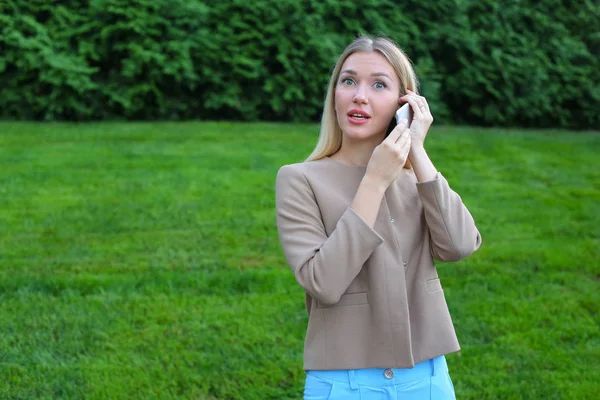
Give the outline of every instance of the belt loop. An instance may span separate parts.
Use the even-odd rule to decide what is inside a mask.
[[[351,370],[348,370],[348,375],[350,386],[352,390],[357,390],[358,388],[357,382],[356,381],[355,372],[352,368]]]
[[[436,376],[437,375],[436,364],[436,359],[434,358],[430,360],[432,372],[432,376]]]

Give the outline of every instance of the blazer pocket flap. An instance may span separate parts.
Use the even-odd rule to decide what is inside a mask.
[[[436,279],[431,279],[427,281],[426,280],[426,284],[428,292],[434,292],[442,290],[442,288],[441,283],[439,278],[434,278]]]
[[[345,306],[359,305],[368,304],[368,295],[365,291],[365,293],[357,293],[343,294],[338,303],[331,305],[319,304],[319,308],[327,308]]]

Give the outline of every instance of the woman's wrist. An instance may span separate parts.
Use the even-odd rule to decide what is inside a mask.
[[[425,151],[424,147],[424,143],[418,141],[413,139],[414,140],[411,140],[410,152],[418,152]]]
[[[366,174],[363,178],[361,182],[361,186],[367,187],[371,192],[383,195],[387,189],[387,186],[384,181],[373,176],[368,174]]]
[[[437,171],[426,152],[423,146],[416,146],[410,149],[409,158],[418,181],[423,182],[433,180],[437,177]]]

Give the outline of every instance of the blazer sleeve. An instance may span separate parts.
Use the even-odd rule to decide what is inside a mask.
[[[433,257],[440,261],[456,261],[466,258],[478,249],[482,242],[481,236],[471,215],[458,194],[451,189],[446,179],[439,172],[435,180],[417,183],[417,189],[424,208],[425,219],[429,229],[431,238],[431,252]]]
[[[334,229],[328,237],[320,214],[327,211],[320,209],[310,185],[305,176],[296,166],[290,165],[279,168],[276,181],[276,214],[279,239],[286,259],[293,272],[298,283],[314,298],[327,305],[337,303],[360,271],[363,265],[378,246],[385,240],[348,206]]]

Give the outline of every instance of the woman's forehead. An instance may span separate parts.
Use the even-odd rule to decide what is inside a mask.
[[[385,73],[391,76],[395,76],[395,72],[392,66],[386,58],[380,53],[375,51],[366,52],[362,51],[351,54],[344,62],[340,71],[351,71],[357,74],[362,74]]]

